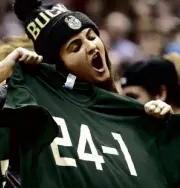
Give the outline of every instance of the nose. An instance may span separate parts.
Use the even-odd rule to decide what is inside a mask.
[[[92,41],[87,40],[86,42],[86,46],[87,52],[89,55],[93,54],[96,48],[97,48],[95,43]]]

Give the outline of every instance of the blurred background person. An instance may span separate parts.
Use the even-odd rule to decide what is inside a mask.
[[[154,57],[146,61],[140,61],[133,64],[128,67],[125,71],[120,83],[121,83],[123,90],[124,95],[128,96],[135,99],[139,101],[139,102],[146,103],[151,100],[161,100],[171,105],[175,113],[180,113],[180,89],[178,77],[176,69],[174,64],[170,61],[160,57]]]
[[[180,82],[180,54],[176,53],[171,53],[163,55],[164,58],[172,62],[175,66],[178,77],[179,84]]]

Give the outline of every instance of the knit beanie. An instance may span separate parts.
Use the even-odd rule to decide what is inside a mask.
[[[60,47],[68,41],[72,37],[80,32],[86,28],[92,28],[99,37],[99,31],[95,23],[88,17],[84,14],[80,12],[71,11],[67,9],[64,5],[60,4],[46,5],[42,5],[42,2],[37,0],[15,0],[14,5],[14,9],[15,13],[20,20],[23,21],[26,32],[29,37],[33,42],[35,50],[38,54],[43,56],[44,60],[51,64],[56,64],[60,61],[59,55]]]
[[[128,67],[127,68],[124,73],[123,76],[120,81],[122,86],[122,87],[133,86],[141,86],[145,88],[149,91],[153,90],[153,88],[158,88],[162,85],[164,85],[170,90],[177,87],[178,85],[178,78],[175,66],[172,62],[160,57],[152,57],[152,58],[148,60],[144,60],[136,62]]]

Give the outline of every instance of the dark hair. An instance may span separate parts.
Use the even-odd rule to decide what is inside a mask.
[[[154,85],[148,86],[142,86],[151,96],[155,96],[159,94],[161,94],[162,90],[161,92],[162,86],[166,87],[167,91],[167,96],[165,102],[170,103],[168,104],[172,104],[172,103],[176,105],[180,106],[180,97],[179,99],[180,93],[180,89],[178,85],[174,86],[170,87],[172,86],[163,85],[164,84],[160,85],[156,85],[152,86]]]
[[[166,102],[170,104],[174,104],[176,106],[180,107],[180,87],[179,83],[176,87],[169,89],[168,88],[167,94],[167,98]]]
[[[120,94],[121,94],[120,91],[121,93],[120,89],[119,89],[116,87],[113,73],[111,66],[111,62],[107,51],[105,47],[105,57],[106,61],[110,74],[110,79],[106,82],[98,86],[101,88],[105,89],[105,90]]]
[[[147,90],[152,96],[154,96],[161,93],[161,86],[165,86],[167,89],[167,101],[165,102],[176,102],[178,99],[177,91],[179,87],[178,82],[178,77],[176,69],[173,63],[170,61],[161,57],[154,56],[147,60],[145,60],[139,61],[129,66],[125,71],[124,76],[123,74],[124,79],[124,83],[122,82],[123,87],[135,85],[137,86],[141,86]]]

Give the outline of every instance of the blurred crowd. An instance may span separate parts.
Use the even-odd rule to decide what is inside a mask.
[[[125,0],[119,1],[115,0],[111,1],[101,0],[45,0],[45,2],[50,3],[56,1],[64,3],[68,8],[78,10],[86,13],[96,22],[101,30],[101,36],[105,43],[108,47],[112,57],[112,62],[118,66],[120,63],[128,61],[133,62],[143,58],[146,58],[151,55],[161,55],[162,53],[166,53],[174,51],[176,52],[180,51],[179,43],[180,15],[178,8],[180,3],[176,0],[169,1],[165,0]],[[12,6],[13,0],[0,0],[0,38],[2,39],[6,37],[23,35],[24,31],[21,24],[13,13]]]
[[[46,0],[43,2],[49,3],[58,1],[63,3],[70,9],[78,10],[84,12],[97,23],[101,31],[102,38],[112,53],[114,63],[126,61],[135,61],[151,55],[158,55],[172,51],[178,51],[179,34],[180,24],[180,12],[178,9],[180,3],[176,0],[169,1],[165,0],[125,0],[119,1],[115,0],[111,1],[101,0]],[[13,0],[0,0],[0,38],[23,35],[24,33],[23,27],[14,14],[12,8],[12,4]]]

